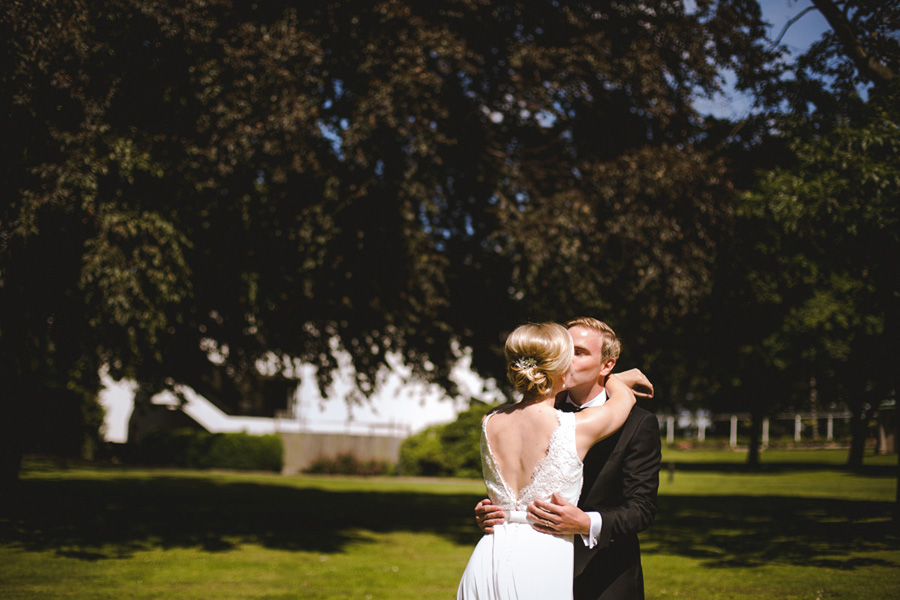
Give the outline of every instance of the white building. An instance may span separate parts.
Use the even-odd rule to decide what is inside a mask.
[[[180,386],[178,390],[185,399],[183,406],[172,392],[161,393],[151,398],[154,404],[181,410],[209,432],[243,432],[260,435],[281,432],[335,433],[361,435],[387,435],[404,438],[429,426],[453,421],[461,410],[468,408],[470,397],[494,403],[503,400],[494,380],[483,380],[470,370],[470,356],[464,355],[450,376],[459,386],[460,394],[452,398],[437,386],[410,379],[409,369],[396,357],[388,357],[392,370],[384,374],[376,392],[367,403],[349,403],[347,398],[353,388],[352,378],[346,368],[338,372],[326,398],[322,397],[315,382],[315,366],[302,364],[298,370],[298,385],[283,416],[272,418],[229,415],[187,386]],[[134,407],[135,383],[127,381],[116,382],[102,373],[104,387],[99,400],[106,410],[104,436],[107,441],[121,443],[128,441],[129,425]]]

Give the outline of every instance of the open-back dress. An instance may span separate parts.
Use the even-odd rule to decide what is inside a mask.
[[[559,423],[550,438],[547,453],[534,469],[530,483],[516,493],[503,479],[487,438],[487,424],[493,413],[483,420],[481,436],[481,450],[483,474],[488,494],[493,504],[501,506],[505,513],[505,523],[494,527],[494,533],[484,535],[473,551],[458,588],[457,600],[554,600],[572,598],[573,570],[573,536],[544,534],[533,529],[526,517],[528,504],[538,499],[549,500],[554,491],[571,503],[577,503],[583,482],[583,466],[576,449],[574,413],[556,411]]]

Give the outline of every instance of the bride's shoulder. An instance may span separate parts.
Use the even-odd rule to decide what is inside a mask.
[[[502,414],[508,412],[509,404],[503,404],[493,408],[485,414],[482,418],[482,423],[484,423],[490,418],[498,414]]]
[[[482,419],[482,423],[495,416],[499,416],[504,417],[512,414],[521,412],[522,407],[517,403],[513,402],[509,402],[497,406],[491,409]]]

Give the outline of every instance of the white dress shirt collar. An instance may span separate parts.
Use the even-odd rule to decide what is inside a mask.
[[[580,408],[597,407],[602,406],[608,399],[605,387],[598,395],[581,405],[576,404],[571,397],[571,395],[567,393],[566,402]]]

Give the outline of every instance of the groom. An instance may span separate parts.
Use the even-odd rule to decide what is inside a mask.
[[[621,429],[592,447],[584,459],[584,484],[578,506],[567,503],[555,494],[551,502],[537,501],[529,506],[530,517],[543,525],[533,525],[541,532],[581,536],[575,542],[574,600],[643,600],[644,593],[638,534],[651,524],[655,515],[661,454],[658,422],[654,415],[636,405]],[[584,317],[571,320],[567,325],[575,343],[575,350],[568,393],[561,394],[557,400],[560,410],[573,410],[600,405],[606,401],[605,383],[619,356],[620,344],[613,330],[598,319]],[[503,512],[493,507],[488,499],[476,505],[476,519],[481,529],[487,533],[504,520]]]

